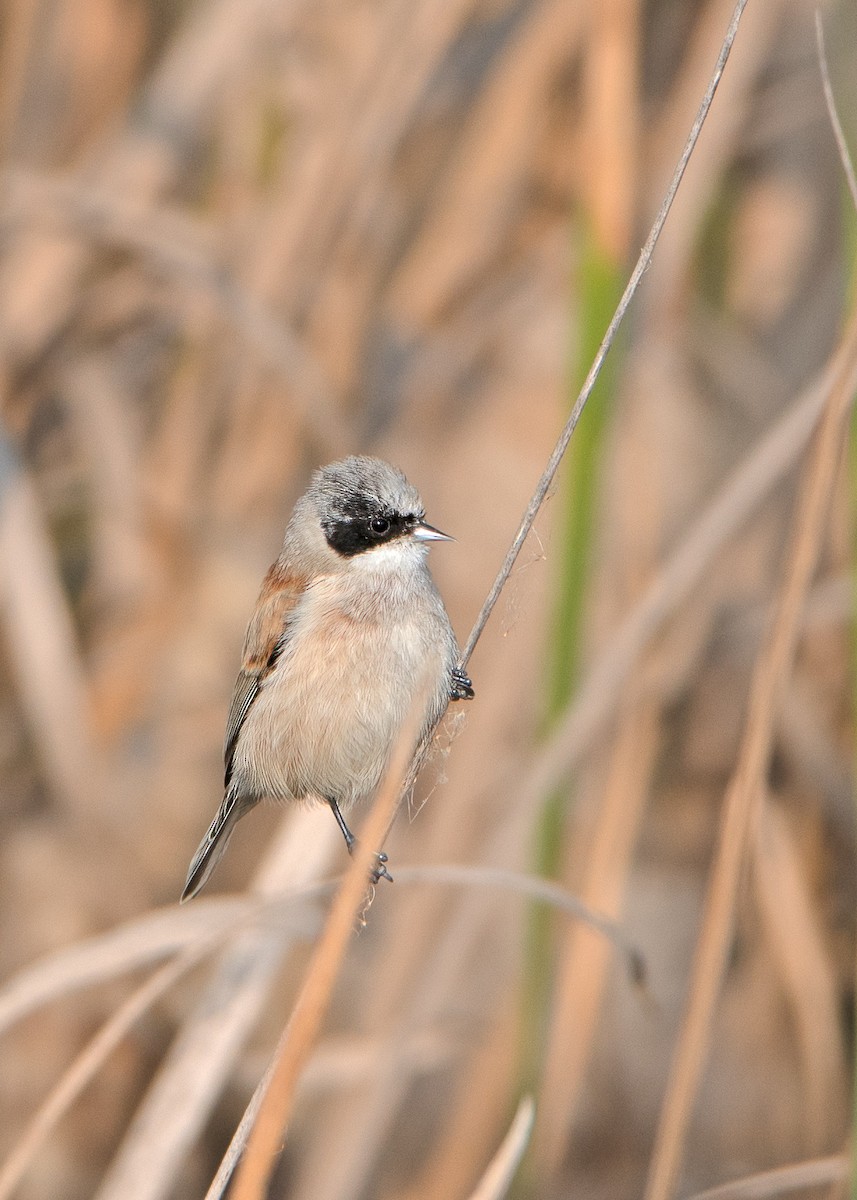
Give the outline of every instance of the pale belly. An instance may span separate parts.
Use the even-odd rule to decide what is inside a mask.
[[[455,645],[441,620],[401,621],[380,627],[329,616],[317,625],[308,622],[292,639],[252,705],[238,738],[232,776],[243,794],[285,800],[309,797],[332,798],[344,807],[372,793],[382,777],[398,732],[419,695],[420,721],[433,719],[446,702]]]

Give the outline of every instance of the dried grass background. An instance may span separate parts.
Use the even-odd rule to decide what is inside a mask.
[[[222,729],[246,620],[295,498],[316,464],[359,450],[397,461],[422,491],[431,520],[459,540],[432,552],[433,569],[463,642],[567,413],[597,276],[623,283],[658,205],[720,47],[733,2],[515,0],[292,4],[267,0],[7,0],[0,15],[0,1038],[0,1193],[30,1199],[149,1200],[203,1196],[287,1020],[330,898],[323,881],[347,865],[329,813],[258,811],[242,826],[204,899],[175,909],[188,861],[220,798]],[[802,516],[797,478],[846,319],[854,225],[822,93],[811,6],[801,0],[751,0],[719,94],[599,398],[604,429],[583,477],[593,520],[573,576],[582,583],[582,638],[569,652],[557,613],[569,613],[567,488],[557,486],[470,663],[478,699],[450,717],[411,814],[401,813],[388,846],[396,885],[381,889],[348,953],[302,1086],[270,1195],[328,1200],[486,1196],[618,1198],[692,1193],[803,1159],[803,1196],[841,1195],[853,1045],[855,838],[852,772],[852,482],[839,438],[821,475],[834,497],[812,541],[811,588],[798,610],[796,658],[771,717],[771,751],[749,812],[720,988],[674,1186],[652,1166],[725,797],[748,736],[751,681]],[[530,872],[545,864],[546,808],[556,878],[601,913],[618,918],[648,964],[641,987],[609,941],[558,912],[538,926],[529,900],[508,887],[407,869],[453,863]],[[857,145],[856,13],[844,2],[823,11],[834,89],[850,144]],[[530,1145],[513,1185],[495,1152],[527,1134],[526,1092],[536,1104]]]

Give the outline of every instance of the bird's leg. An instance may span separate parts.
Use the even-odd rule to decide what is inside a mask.
[[[357,843],[357,839],[348,826],[335,799],[329,797],[327,801],[343,835],[349,855],[353,855]],[[393,878],[386,869],[386,864],[389,856],[382,852],[378,852],[375,856],[378,864],[370,871],[372,882],[377,884],[382,877],[393,883]]]
[[[344,838],[349,854],[353,854],[356,843],[356,838],[349,828],[345,820],[335,799],[328,798],[328,802]]]
[[[449,695],[450,701],[455,701],[465,699],[473,699],[475,694],[472,685],[472,681],[466,674],[463,668],[457,666],[452,669]]]
[[[386,867],[388,856],[383,852],[376,852],[375,857],[377,861],[377,865],[370,870],[370,877],[373,884],[377,884],[382,878],[392,883],[394,881]]]

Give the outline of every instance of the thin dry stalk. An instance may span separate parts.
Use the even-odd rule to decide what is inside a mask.
[[[397,271],[390,304],[416,325],[430,328],[449,305],[452,297],[460,297],[475,277],[489,279],[490,265],[502,256],[509,229],[510,183],[532,172],[538,143],[533,133],[543,122],[546,103],[544,83],[555,77],[558,64],[572,60],[585,31],[587,13],[583,7],[558,0],[544,0],[529,14],[526,28],[513,40],[479,96],[456,143],[454,157],[443,174],[425,227]],[[449,371],[449,355],[473,357],[472,343],[479,340],[478,326],[487,319],[491,337],[499,336],[502,295],[492,296],[490,286],[480,288],[474,307],[479,314],[462,315],[447,347],[435,346],[427,373],[434,376],[438,366]]]
[[[323,895],[332,888],[331,883],[304,884],[261,904],[253,898],[235,897],[200,898],[194,905],[157,910],[105,933],[54,953],[22,970],[0,987],[0,1036],[32,1013],[76,991],[120,978],[216,935],[222,939],[246,922],[266,919],[266,912],[282,933],[290,908]],[[629,943],[620,926],[593,910],[565,888],[540,878],[499,868],[440,864],[397,868],[396,882],[402,885],[428,883],[444,886],[495,888],[541,902],[591,926],[613,942],[624,955],[630,977],[640,980],[645,974],[645,965],[638,947]],[[299,912],[289,923],[298,931],[305,927],[307,917]]]
[[[262,1078],[259,1082],[248,1104],[224,1154],[217,1171],[206,1192],[204,1200],[220,1200],[224,1196],[243,1153],[256,1122],[262,1103],[272,1080],[275,1062],[273,1058]]]
[[[857,210],[857,179],[838,112],[830,78],[828,62],[826,52],[821,12],[817,9],[815,15],[818,56],[826,107],[853,204]]]
[[[658,272],[646,294],[649,319],[656,322],[666,319],[680,298],[699,233],[700,217],[707,209],[741,133],[752,92],[765,63],[785,9],[789,12],[786,0],[771,0],[767,3],[753,6],[747,18],[749,27],[730,68],[730,87],[707,126],[704,159],[698,159],[683,187],[681,200],[670,223],[670,236],[663,246]],[[717,0],[702,7],[674,84],[660,110],[663,115],[643,151],[657,166],[647,174],[656,188],[672,160],[673,149],[683,129],[685,115],[698,95],[699,79],[703,78],[730,6],[729,0]]]
[[[5,983],[0,992],[0,1035],[34,1011],[83,988],[116,979],[125,974],[138,970],[195,944],[213,933],[230,931],[255,909],[252,901],[225,898],[205,900],[191,908],[174,908],[153,912],[104,934],[63,949],[22,970]]]
[[[597,245],[617,267],[625,262],[634,225],[634,214],[638,180],[638,144],[641,107],[638,101],[640,47],[640,0],[606,0],[590,10],[588,43],[584,58],[583,129],[585,170],[581,172],[580,184]]]
[[[93,793],[98,788],[95,750],[87,723],[88,693],[74,624],[52,546],[33,485],[22,464],[15,459],[7,443],[0,444],[0,562],[14,565],[14,570],[4,569],[0,583],[0,619],[4,628],[4,638],[15,672],[17,685],[35,743],[55,795],[64,802],[67,817],[78,823],[91,820]]]
[[[638,949],[629,943],[616,925],[588,908],[561,886],[539,878],[499,868],[458,865],[428,865],[396,868],[396,886],[425,883],[436,885],[509,891],[527,899],[546,904],[567,915],[590,924],[613,942],[624,954],[629,977],[637,984],[645,979],[645,963]],[[271,1076],[273,1064],[254,1093],[204,1200],[218,1200],[224,1193],[249,1136]],[[374,1074],[383,1077],[383,1067],[389,1052],[395,1060],[394,1071],[398,1086],[407,1075],[407,1065],[403,1063],[398,1029],[388,1029],[385,1048],[376,1055]],[[448,937],[436,946],[428,976],[434,980],[439,979],[439,964],[448,958]],[[426,1025],[425,1011],[432,1012],[431,997],[424,993],[425,1008],[418,1017],[405,1018],[404,1023],[408,1029]],[[372,1095],[391,1097],[391,1086],[380,1088],[376,1082]],[[448,995],[448,989],[441,983],[438,987],[439,996]],[[364,1130],[360,1141],[365,1148],[369,1136]],[[459,977],[461,968],[457,961],[452,973]],[[340,1159],[347,1155],[346,1149],[340,1146]],[[458,941],[458,929],[451,937]],[[388,979],[387,989],[394,986]]]
[[[595,909],[562,886],[540,877],[500,868],[465,865],[432,865],[397,868],[396,880],[405,883],[427,882],[436,885],[497,888],[546,904],[582,923],[600,934],[623,953],[629,977],[640,982],[645,976],[645,963],[639,948],[629,941],[621,926]]]
[[[403,1110],[420,1074],[419,1063],[406,1053],[414,1031],[448,1021],[450,996],[467,1003],[468,990],[461,985],[466,978],[472,986],[474,966],[484,948],[486,938],[498,925],[498,899],[483,889],[472,889],[450,911],[432,893],[423,904],[401,905],[395,915],[397,936],[390,940],[400,951],[384,961],[384,987],[379,989],[371,979],[367,989],[373,993],[372,1021],[383,1032],[373,1064],[371,1087],[352,1095],[353,1106],[336,1139],[337,1155],[331,1156],[322,1143],[301,1172],[296,1190],[337,1200],[348,1200],[356,1193],[376,1190],[378,1165],[388,1151]],[[456,1053],[451,1043],[446,1070],[465,1070],[473,1055]],[[429,915],[436,914],[435,920],[420,919],[420,907]],[[488,1001],[487,994],[480,1003],[483,1014]]]
[[[2,46],[0,53],[0,149],[5,157],[8,153],[20,115],[22,95],[25,89],[32,51],[38,32],[41,5],[38,0],[16,0],[6,6]]]
[[[384,960],[384,988],[368,985],[373,997],[372,1022],[384,1032],[373,1058],[371,1087],[354,1092],[342,1107],[343,1121],[337,1121],[336,1154],[331,1156],[322,1140],[302,1163],[292,1183],[295,1192],[345,1199],[372,1188],[377,1165],[423,1068],[409,1050],[415,1032],[447,1021],[450,995],[466,1001],[467,989],[462,987],[462,980],[473,982],[474,960],[478,959],[487,940],[508,917],[484,886],[469,888],[450,913],[433,889],[422,904],[398,905],[395,914],[398,930],[389,940],[398,947],[398,954]],[[461,1054],[450,1044],[446,1067],[456,1066],[464,1077],[473,1077],[472,1055]],[[498,828],[482,851],[489,860],[500,857],[507,842],[506,830]],[[449,1122],[467,1142],[471,1156],[474,1148],[461,1116],[450,1113]],[[500,1112],[486,1137],[489,1147],[505,1114]],[[485,1159],[478,1158],[463,1182],[469,1185]],[[460,868],[441,868],[441,874],[461,879]],[[486,870],[485,884],[499,883],[491,869]],[[396,869],[397,887],[403,871]],[[484,1015],[485,997],[478,1002]],[[481,1117],[487,1121],[488,1111],[483,1108]],[[430,868],[414,868],[419,873]]]
[[[699,581],[715,557],[757,509],[784,475],[792,468],[810,438],[832,385],[837,364],[834,360],[733,471],[612,636],[609,646],[582,684],[572,704],[530,764],[520,791],[520,804],[531,808],[577,763],[609,717],[639,656]]]
[[[235,1179],[234,1200],[262,1200],[294,1103],[299,1078],[320,1030],[347,945],[352,935],[358,911],[366,896],[366,882],[375,854],[374,849],[388,824],[398,799],[403,779],[412,756],[417,724],[416,716],[419,706],[416,702],[399,735],[387,774],[363,826],[361,839],[356,848],[351,865],[343,880],[308,968],[300,993],[278,1049],[271,1080]]]
[[[759,812],[778,708],[793,660],[803,606],[812,579],[835,478],[846,420],[857,381],[857,318],[852,318],[838,355],[833,387],[807,463],[795,512],[794,531],[774,621],[756,663],[749,700],[748,713],[736,770],[726,795],[692,971],[687,1005],[672,1065],[647,1182],[646,1200],[665,1200],[673,1194],[681,1163],[685,1136],[709,1044],[711,1026],[733,926],[738,891],[752,829]]]
[[[482,1179],[470,1196],[470,1200],[499,1200],[506,1194],[529,1141],[535,1115],[535,1105],[531,1096],[525,1096],[520,1103],[508,1132]]]
[[[292,389],[291,399],[312,434],[333,457],[348,444],[348,431],[322,370],[302,340],[254,294],[248,290],[216,251],[216,230],[182,212],[154,204],[144,196],[124,194],[73,178],[54,177],[17,168],[3,173],[4,224],[31,226],[38,221],[69,230],[93,243],[134,252],[148,269],[166,277],[177,289],[207,298],[248,348],[256,351],[262,363],[277,370]]]
[[[369,1119],[374,1131],[380,1121],[371,1122],[372,1110],[380,1104],[386,1116],[397,1111],[401,1091],[410,1079],[410,1062],[404,1061],[395,1031],[387,1030],[373,1058],[372,1069],[374,1084],[369,1101],[360,1107],[361,1126]],[[277,1058],[276,1054],[253,1095],[232,1138],[206,1196],[206,1200],[218,1200],[225,1194],[233,1173],[250,1137],[272,1078]],[[353,1125],[346,1130],[350,1137],[347,1143],[341,1134],[337,1139],[337,1156],[333,1164],[327,1156],[328,1166],[333,1166],[340,1177],[343,1172],[349,1177],[348,1194],[359,1189],[362,1176],[358,1170],[350,1169],[349,1143],[354,1141],[356,1130]],[[361,1127],[360,1148],[370,1162],[374,1161],[374,1143]],[[396,1055],[396,1081],[391,1085],[385,1077],[385,1064],[394,1051],[400,1051]],[[313,1188],[321,1194],[330,1195],[331,1188],[322,1184],[316,1171],[313,1175]]]
[[[166,964],[131,995],[112,1015],[59,1079],[0,1167],[0,1200],[9,1200],[42,1146],[76,1099],[101,1068],[109,1055],[139,1018],[184,974],[215,948],[219,940],[210,938],[184,951]]]
[[[694,1194],[689,1200],[768,1200],[794,1192],[848,1181],[850,1173],[850,1161],[846,1155],[832,1155],[762,1172]]]
[[[295,938],[311,935],[306,911],[299,925],[285,926],[280,918],[261,927],[244,931],[231,941],[202,997],[180,1031],[136,1115],[100,1187],[97,1200],[159,1200],[171,1190],[179,1164],[203,1126],[222,1089],[237,1054],[261,1013],[284,957]],[[317,823],[310,808],[292,814],[254,877],[253,892],[269,899],[281,892],[286,880],[293,887],[312,883],[326,868],[339,836],[332,822]]]
[[[422,1172],[408,1180],[406,1187],[399,1192],[398,1200],[433,1200],[437,1197],[455,1197],[464,1195],[496,1143],[497,1133],[508,1116],[509,1096],[515,1094],[516,1048],[519,1015],[510,998],[500,1013],[492,1017],[484,1039],[461,1072],[444,1115],[444,1127],[434,1141],[431,1154]]]
[[[657,243],[708,114],[732,48],[747,0],[738,0],[711,77],[660,208],[633,271],[606,331],[573,407],[533,493],[511,544],[472,628],[459,660],[461,666],[466,667],[493,610],[506,584],[555,477],[586,404],[594,388],[608,353],[643,276],[651,263]],[[410,790],[426,758],[436,725],[423,739],[406,777],[403,793]],[[393,816],[380,844],[384,845],[393,821]],[[541,795],[544,789],[540,787],[537,794]]]
[[[602,941],[582,927],[568,930],[563,940],[551,1008],[551,1024],[545,1053],[536,1147],[545,1179],[554,1178],[565,1152],[598,1025],[609,958]],[[587,844],[585,872],[581,887],[587,903],[613,916],[620,915],[649,790],[651,774],[657,756],[660,706],[653,698],[632,701],[612,750],[607,779],[595,827]]]
[[[585,406],[600,374],[604,362],[644,273],[650,265],[658,240],[707,117],[732,47],[747,0],[739,0],[736,5],[712,75],[663,201],[626,287],[610,322],[568,419],[540,478],[502,565],[472,629],[461,656],[461,665],[466,665],[506,583],[552,483]]]
[[[783,989],[793,1017],[802,1081],[803,1113],[801,1150],[809,1155],[830,1148],[830,1136],[839,1136],[846,1090],[843,1067],[845,1057],[839,1034],[840,1018],[837,985],[801,867],[796,840],[785,815],[774,802],[767,802],[751,848],[754,891],[763,926],[782,979]]]

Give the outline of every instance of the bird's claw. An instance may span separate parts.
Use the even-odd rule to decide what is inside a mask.
[[[471,680],[461,667],[453,667],[451,674],[451,680],[449,697],[451,702],[466,699],[473,699],[475,695]]]
[[[373,884],[377,884],[381,879],[385,879],[392,883],[394,878],[387,872],[386,864],[388,861],[388,856],[382,852],[378,852],[375,856],[377,863],[372,869],[370,873],[371,880]]]

